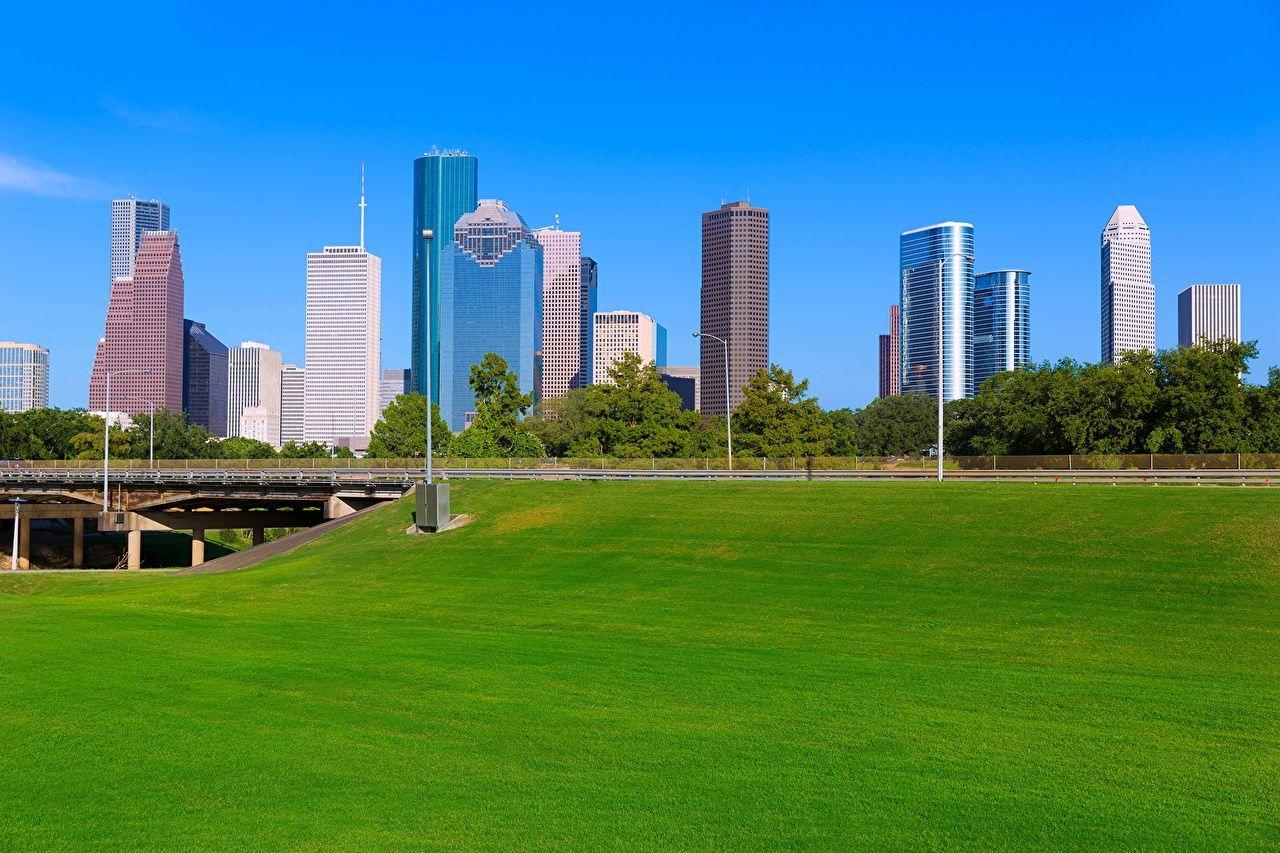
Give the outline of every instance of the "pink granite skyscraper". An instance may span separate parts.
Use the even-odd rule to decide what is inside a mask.
[[[571,389],[584,387],[588,384],[582,374],[583,310],[581,232],[563,231],[557,226],[535,230],[534,235],[543,248],[543,280],[542,303],[543,320],[540,399],[551,399],[563,396]]]
[[[177,412],[182,410],[183,372],[183,337],[184,281],[177,233],[173,231],[152,231],[142,235],[134,261],[133,276],[113,278],[106,320],[105,336],[99,341],[90,380],[89,405],[92,411],[107,411],[105,380],[107,372],[122,374],[112,378],[110,410],[132,414],[146,411],[150,403]]]

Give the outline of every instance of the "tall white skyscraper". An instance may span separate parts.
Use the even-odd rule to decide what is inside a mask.
[[[543,248],[543,286],[542,299],[543,321],[541,373],[541,398],[548,399],[562,396],[572,388],[583,387],[582,370],[582,305],[583,299],[581,241],[581,232],[559,230],[558,226],[536,230],[533,234]]]
[[[335,246],[307,255],[304,440],[349,446],[360,450],[367,446],[370,434],[379,415],[381,259],[359,246]]]
[[[1119,205],[1103,230],[1101,238],[1101,357],[1103,362],[1113,363],[1126,351],[1155,350],[1155,299],[1151,273],[1151,249],[1149,229],[1136,207],[1131,205]]]
[[[0,411],[19,412],[48,407],[48,349],[35,344],[14,342],[0,342]]]
[[[280,434],[281,378],[281,354],[262,343],[247,341],[228,349],[227,435],[254,438],[279,447],[281,443]]]
[[[280,384],[281,401],[280,406],[280,438],[281,444],[289,442],[302,443],[304,439],[305,383],[305,371],[295,365],[287,364],[282,366]]]
[[[593,372],[593,384],[611,384],[609,369],[627,353],[637,353],[643,362],[663,366],[666,360],[666,329],[648,316],[638,311],[623,311],[597,312],[594,316],[594,334],[593,349],[595,361]]]
[[[128,199],[116,199],[112,201],[111,264],[111,279],[133,277],[135,256],[143,234],[148,231],[170,231],[170,212],[167,205],[157,200],[143,201],[132,198]]]
[[[1241,290],[1239,284],[1206,283],[1189,285],[1178,297],[1179,321],[1179,346],[1189,346],[1205,341],[1215,342],[1225,338],[1237,342],[1242,341],[1241,322]]]

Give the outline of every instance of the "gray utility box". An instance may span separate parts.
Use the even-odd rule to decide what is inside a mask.
[[[99,513],[97,525],[98,532],[123,532],[128,530],[128,526],[125,512],[117,511],[110,511],[105,513]]]
[[[424,484],[418,483],[415,488],[416,506],[415,523],[419,530],[430,532],[436,532],[451,521],[449,484],[445,483]]]

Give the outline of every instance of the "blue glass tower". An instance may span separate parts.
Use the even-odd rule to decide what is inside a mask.
[[[523,393],[537,392],[539,385],[539,357],[542,335],[543,250],[521,217],[498,200],[481,200],[475,210],[460,218],[453,230],[454,238],[441,252],[439,285],[440,301],[440,348],[438,397],[442,416],[455,433],[467,426],[467,415],[475,409],[475,398],[469,384],[471,367],[491,352],[503,357],[516,375]]]
[[[946,222],[905,232],[900,235],[901,329],[900,358],[901,393],[924,393],[936,397],[938,393],[938,367],[942,368],[942,396],[945,401],[972,396],[974,388],[973,350],[974,230],[970,223]],[[941,358],[939,352],[940,320],[941,324]]]
[[[453,228],[459,218],[475,209],[478,199],[478,158],[461,151],[433,151],[414,160],[414,175],[412,275],[412,341],[411,366],[413,387],[419,393],[426,393],[427,345],[431,347],[433,369],[432,396],[434,401],[439,402],[440,312],[440,260],[443,250],[454,239]],[[420,235],[425,228],[434,231],[434,239],[425,242]],[[430,331],[425,328],[428,304],[432,318]]]
[[[1030,364],[1030,272],[1022,270],[1001,270],[981,274],[975,277],[974,300],[974,379],[975,391],[989,378],[998,373],[1017,369]]]

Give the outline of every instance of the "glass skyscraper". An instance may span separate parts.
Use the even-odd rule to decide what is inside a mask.
[[[900,336],[900,384],[902,393],[925,393],[936,397],[938,392],[939,342],[939,311],[941,315],[943,399],[947,401],[972,396],[974,388],[973,342],[974,230],[970,223],[945,222],[904,232],[900,236],[901,331]],[[939,304],[940,278],[942,296]]]
[[[433,368],[432,395],[434,401],[440,402],[440,260],[443,250],[453,241],[455,224],[463,216],[475,210],[478,200],[478,159],[464,151],[450,150],[442,152],[434,150],[414,160],[414,177],[412,276],[412,341],[411,368],[414,387],[418,393],[426,393],[427,346],[430,341]],[[420,235],[425,228],[434,231],[434,240],[424,241]],[[430,331],[425,328],[428,303],[432,319]],[[429,281],[430,295],[426,292]]]
[[[974,391],[990,377],[1001,372],[1015,370],[1030,363],[1030,272],[1023,270],[1001,270],[981,274],[975,277],[973,328]]]
[[[461,217],[452,231],[454,237],[441,251],[439,284],[440,304],[440,346],[438,398],[442,417],[456,433],[468,424],[468,413],[475,410],[474,395],[469,384],[471,367],[491,352],[503,357],[517,377],[523,393],[538,392],[542,335],[543,249],[521,217],[499,200],[481,200],[475,210]]]

